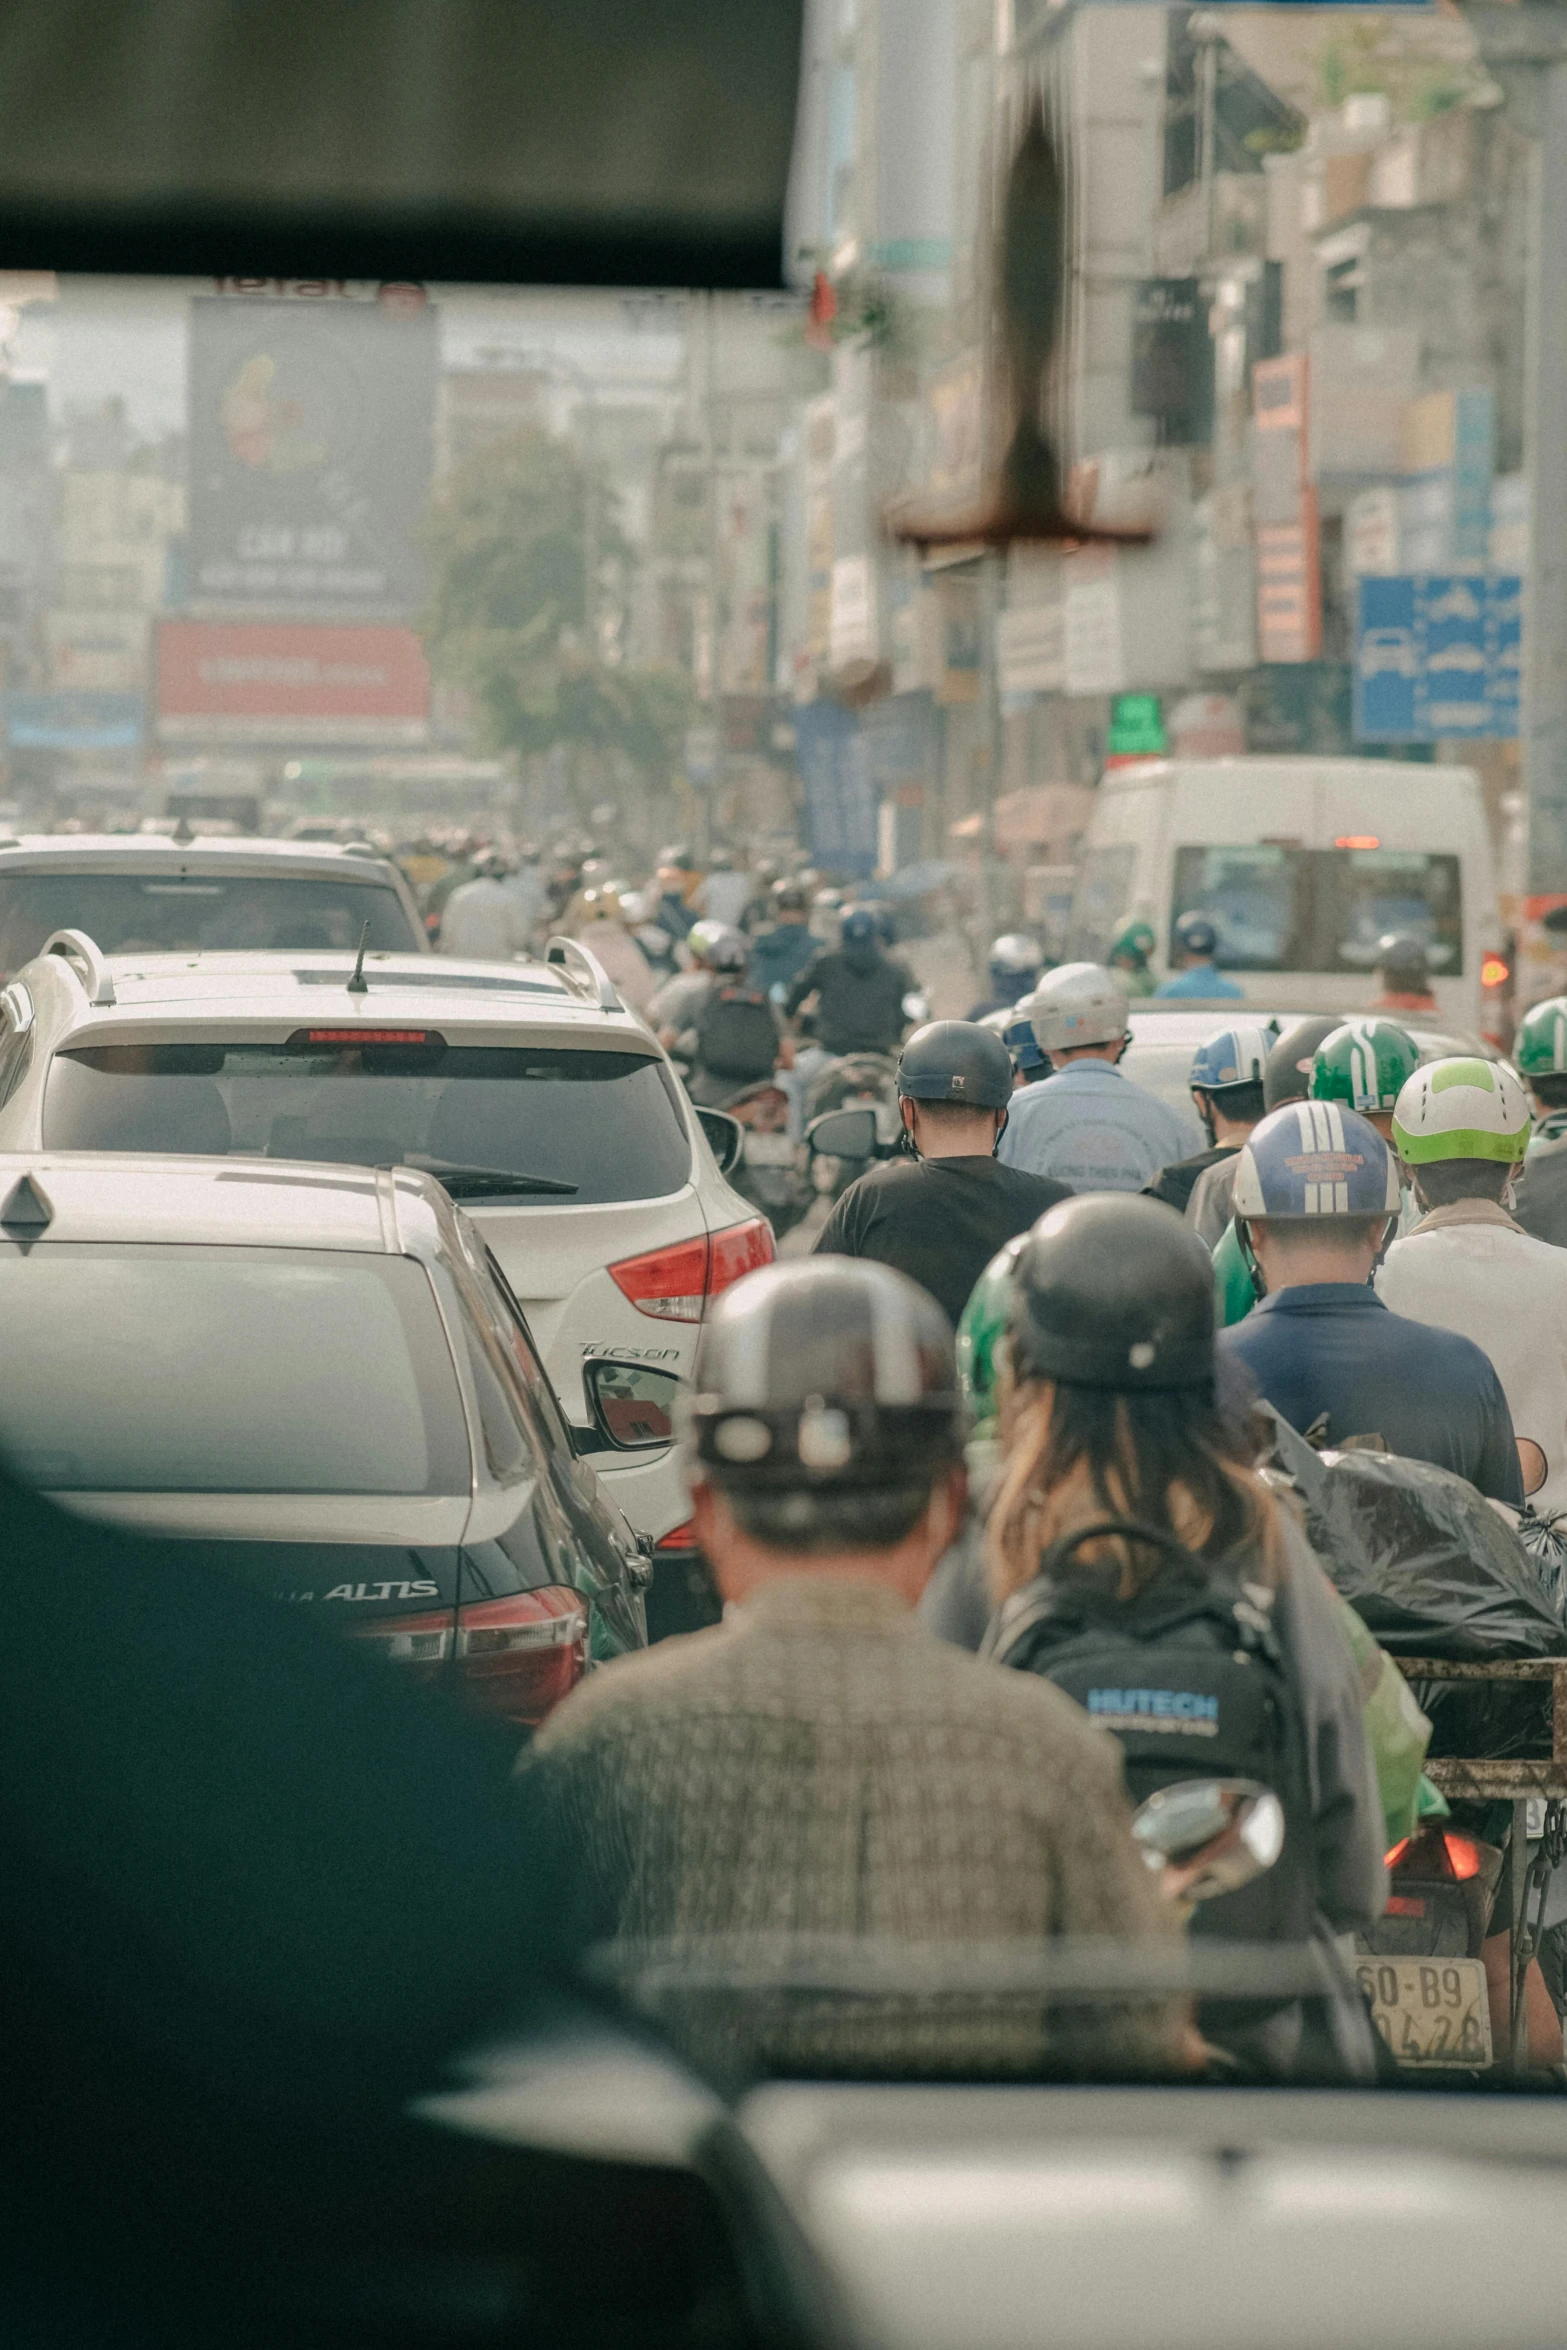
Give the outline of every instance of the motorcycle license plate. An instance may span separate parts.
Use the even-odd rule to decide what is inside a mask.
[[[744,1162],[750,1166],[793,1166],[797,1147],[787,1134],[747,1132],[743,1148]]]
[[[1356,1962],[1357,1981],[1371,2004],[1373,2021],[1399,2064],[1414,2068],[1438,2066],[1486,2067],[1493,2057],[1485,1968],[1479,1960],[1390,1958],[1366,1956]]]

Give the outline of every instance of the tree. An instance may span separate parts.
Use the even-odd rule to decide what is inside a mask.
[[[587,550],[591,539],[599,565],[628,553],[603,475],[585,467],[572,444],[529,426],[483,447],[448,477],[431,508],[424,535],[433,574],[424,625],[432,668],[473,694],[488,750],[537,753],[562,743],[570,748],[574,790],[584,806],[597,796],[621,757],[658,782],[666,781],[691,710],[691,685],[679,672],[633,670],[604,662],[589,641]]]

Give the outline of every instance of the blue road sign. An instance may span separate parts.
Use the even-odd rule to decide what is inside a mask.
[[[1497,739],[1518,734],[1522,650],[1521,582],[1517,577],[1454,572],[1359,579],[1354,674],[1354,734],[1357,741],[1378,742]]]

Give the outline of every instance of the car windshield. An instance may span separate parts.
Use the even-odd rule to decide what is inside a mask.
[[[172,1044],[83,1048],[60,1053],[49,1068],[44,1108],[45,1141],[52,1149],[163,1151],[200,1154],[257,1153],[274,1158],[413,1166],[451,1175],[454,1194],[482,1198],[488,1175],[533,1178],[543,1199],[558,1197],[583,1205],[666,1197],[691,1181],[691,1147],[664,1063],[644,1053],[412,1043],[312,1044],[308,1030],[293,1044]],[[527,1190],[509,1196],[526,1206]]]
[[[433,1699],[558,1665],[538,1743],[496,1766],[534,1844],[518,1916],[694,2051],[713,2079],[1094,2077],[1567,2091],[1567,1051],[1567,0],[587,0],[15,4],[1,16],[0,537],[0,1456],[42,1490],[245,1494],[220,1536],[286,1546],[289,1494],[471,1504],[292,1513],[333,1544],[446,1543],[439,1654],[387,1623],[376,1671],[429,1665]],[[388,1251],[424,1218],[441,1264],[297,1251],[243,1194],[380,1192]],[[587,2281],[629,2264],[588,2200],[560,2235]],[[873,1155],[837,1158],[814,1123],[848,1095]],[[239,1217],[166,1237],[187,1182]],[[1050,1290],[1045,1216],[1088,1240]],[[82,1937],[157,1970],[112,1917]]]
[[[86,932],[106,954],[229,949],[357,949],[368,923],[368,948],[403,952],[419,945],[406,909],[392,887],[338,877],[244,876],[205,872],[112,873],[81,871],[7,873],[0,866],[0,970],[12,973],[40,951],[53,931],[69,927]]]
[[[461,1494],[469,1484],[469,1449],[450,1354],[427,1274],[411,1261],[282,1249],[103,1244],[0,1245],[0,1313],[30,1362],[28,1378],[5,1382],[0,1399],[0,1456],[30,1482],[59,1491],[369,1495]]]

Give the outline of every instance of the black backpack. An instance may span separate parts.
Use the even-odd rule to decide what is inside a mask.
[[[773,1074],[780,1042],[777,1021],[766,996],[738,984],[715,986],[709,994],[696,1027],[696,1065],[716,1076],[740,1083],[752,1083]]]
[[[996,1620],[986,1651],[994,1660],[1050,1680],[1117,1736],[1124,1751],[1126,1784],[1133,1806],[1174,1781],[1202,1778],[1247,1778],[1274,1788],[1285,1808],[1286,1836],[1280,1861],[1247,1887],[1200,1904],[1192,1930],[1227,1940],[1305,1940],[1315,1909],[1310,1820],[1296,1703],[1266,1607],[1251,1599],[1238,1581],[1159,1530],[1127,1521],[1103,1521],[1064,1539],[1045,1553],[1037,1579]],[[1088,1577],[1057,1578],[1067,1558],[1086,1540],[1115,1533],[1162,1550],[1170,1563],[1134,1600],[1121,1602]]]

